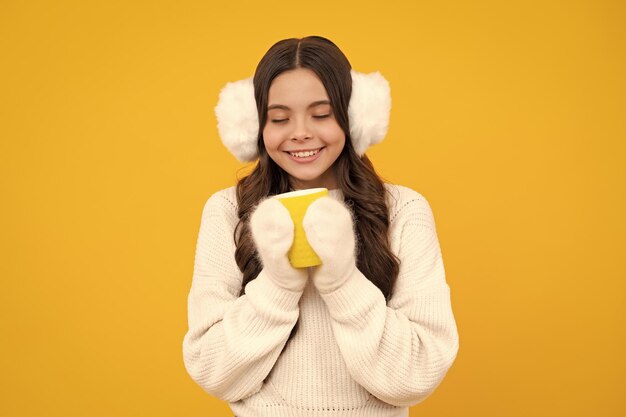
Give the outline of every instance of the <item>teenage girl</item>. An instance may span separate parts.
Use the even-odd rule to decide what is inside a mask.
[[[281,416],[408,416],[408,408],[427,398],[441,382],[457,356],[459,340],[431,207],[423,195],[409,188],[381,181],[364,151],[381,140],[387,132],[390,104],[388,83],[379,73],[365,74],[354,71],[344,54],[328,39],[312,36],[279,41],[263,56],[251,78],[227,84],[221,92],[216,111],[220,136],[225,145],[240,161],[257,161],[253,171],[234,186],[214,193],[204,206],[196,248],[193,278],[188,300],[188,330],[183,341],[184,364],[191,377],[208,393],[227,402],[238,417]],[[311,203],[303,220],[307,240],[323,262],[319,267],[292,268],[287,255],[293,241],[294,226],[288,211],[278,200],[267,197],[286,192],[325,186],[330,194]]]

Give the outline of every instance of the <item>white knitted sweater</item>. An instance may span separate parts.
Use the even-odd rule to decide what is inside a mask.
[[[263,272],[246,286],[246,295],[239,297],[242,275],[234,259],[233,231],[237,221],[235,186],[212,194],[204,206],[196,248],[193,278],[188,300],[188,330],[183,341],[184,364],[191,377],[209,394],[227,401],[237,417],[352,416],[408,416],[408,407],[420,402],[430,395],[441,382],[457,355],[459,340],[433,216],[429,203],[421,194],[402,186],[386,184],[390,214],[389,236],[392,251],[401,259],[400,270],[390,301],[386,303],[383,293],[358,270],[338,289],[328,294],[319,294],[310,278],[303,292],[290,291],[277,285]],[[299,329],[282,352],[292,328],[299,318]],[[330,197],[343,200],[341,190],[330,190]]]

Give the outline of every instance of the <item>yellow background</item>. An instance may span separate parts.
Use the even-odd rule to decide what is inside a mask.
[[[214,191],[234,184],[241,166],[219,142],[213,110],[219,90],[227,82],[250,76],[260,58],[276,40],[319,33],[337,42],[359,72],[380,70],[390,82],[394,101],[388,137],[368,153],[385,179],[412,187],[427,197],[434,211],[460,337],[460,351],[455,363],[435,394],[411,409],[411,416],[616,416],[625,414],[625,220],[625,5],[619,1],[473,1],[357,2],[119,1],[4,1],[0,6],[0,79],[1,289],[0,416],[230,416],[227,404],[209,396],[186,375],[180,346],[187,326],[186,299],[191,280],[195,245],[203,204]]]

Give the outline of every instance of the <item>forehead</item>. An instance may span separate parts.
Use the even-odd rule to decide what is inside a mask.
[[[314,101],[323,100],[328,100],[328,96],[323,84],[319,78],[313,71],[303,68],[299,68],[288,71],[282,73],[273,80],[269,90],[268,99],[268,105],[279,104],[287,105],[308,104]]]

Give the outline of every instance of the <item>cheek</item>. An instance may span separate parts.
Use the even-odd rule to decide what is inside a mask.
[[[345,142],[345,135],[342,129],[337,125],[335,126],[329,126],[325,131],[324,135],[327,139],[328,141],[333,143],[336,144],[341,144]]]
[[[339,125],[336,120],[333,120],[318,126],[320,130],[317,132],[321,135],[328,141],[332,141],[334,143],[342,142],[345,141],[345,136],[344,132]]]
[[[263,139],[265,146],[268,151],[274,151],[279,146],[280,142],[277,133],[274,129],[268,128],[267,127],[263,129]]]

